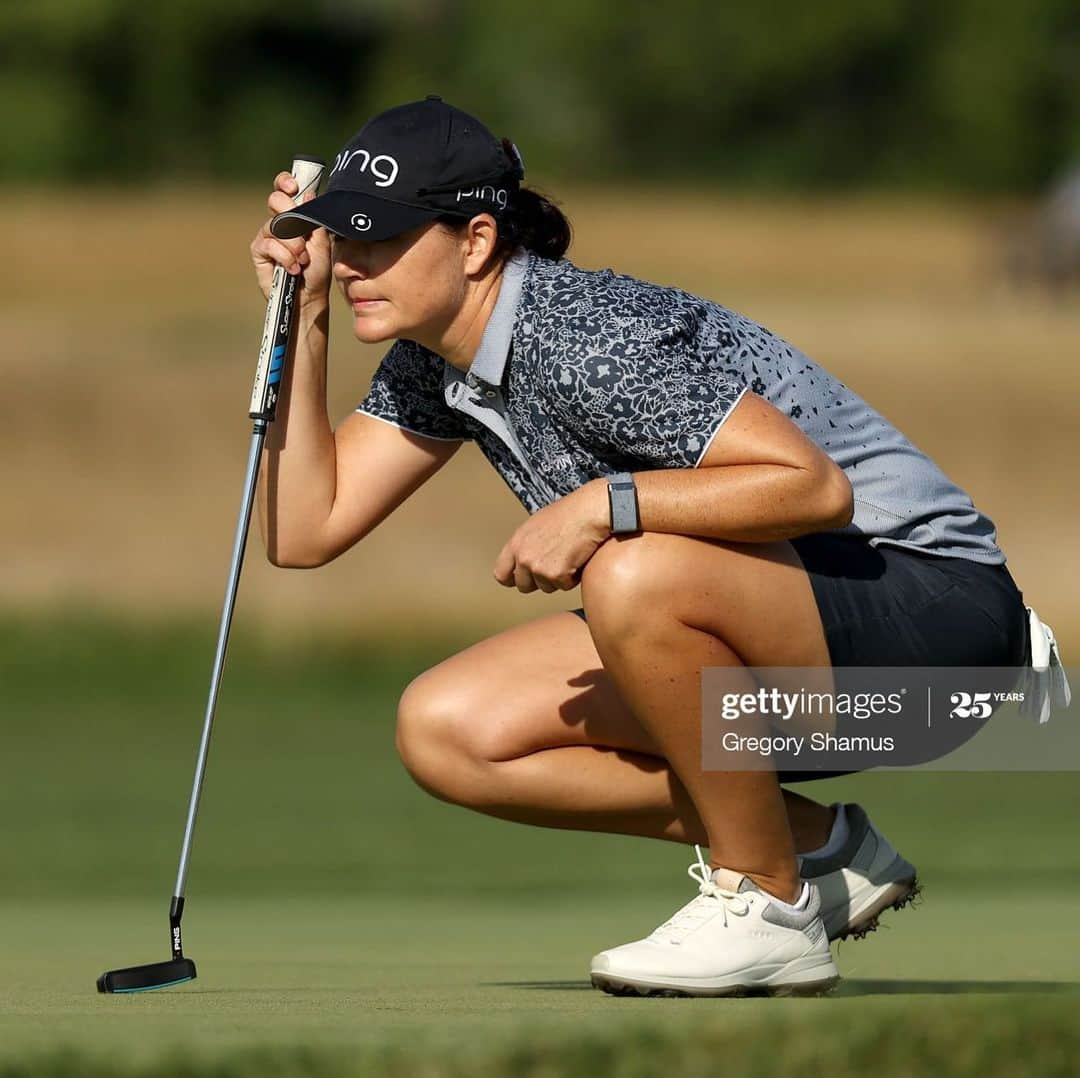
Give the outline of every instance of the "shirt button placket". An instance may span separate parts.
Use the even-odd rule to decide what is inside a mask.
[[[532,467],[519,443],[512,426],[506,405],[499,388],[483,382],[471,373],[467,373],[463,382],[476,392],[482,393],[484,397],[492,402],[491,409],[499,415],[506,435],[497,434],[525,469],[535,487],[549,503],[556,500],[556,495]],[[464,389],[463,383],[459,382],[454,385],[455,398],[459,398]]]

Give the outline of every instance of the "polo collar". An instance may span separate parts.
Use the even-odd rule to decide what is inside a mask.
[[[529,263],[528,249],[518,246],[504,265],[497,299],[484,330],[481,340],[465,378],[470,385],[480,382],[495,386],[501,385],[511,345],[516,316],[526,271]]]

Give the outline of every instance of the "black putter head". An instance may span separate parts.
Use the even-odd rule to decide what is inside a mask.
[[[100,993],[127,993],[152,990],[167,987],[195,979],[197,975],[194,962],[186,957],[168,961],[108,971],[101,975],[97,981],[97,988]]]

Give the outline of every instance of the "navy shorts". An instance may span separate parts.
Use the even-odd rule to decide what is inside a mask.
[[[1024,597],[1004,564],[992,565],[957,557],[944,557],[883,544],[875,547],[858,537],[822,532],[789,539],[809,576],[825,632],[833,666],[1027,666],[1030,658]],[[835,777],[852,771],[780,771],[780,782],[794,782]],[[572,612],[585,619],[583,608]]]

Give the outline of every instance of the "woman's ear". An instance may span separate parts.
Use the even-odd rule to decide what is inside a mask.
[[[469,222],[466,230],[465,273],[469,276],[480,276],[488,266],[497,248],[498,232],[494,217],[490,214],[484,213],[473,217]]]

